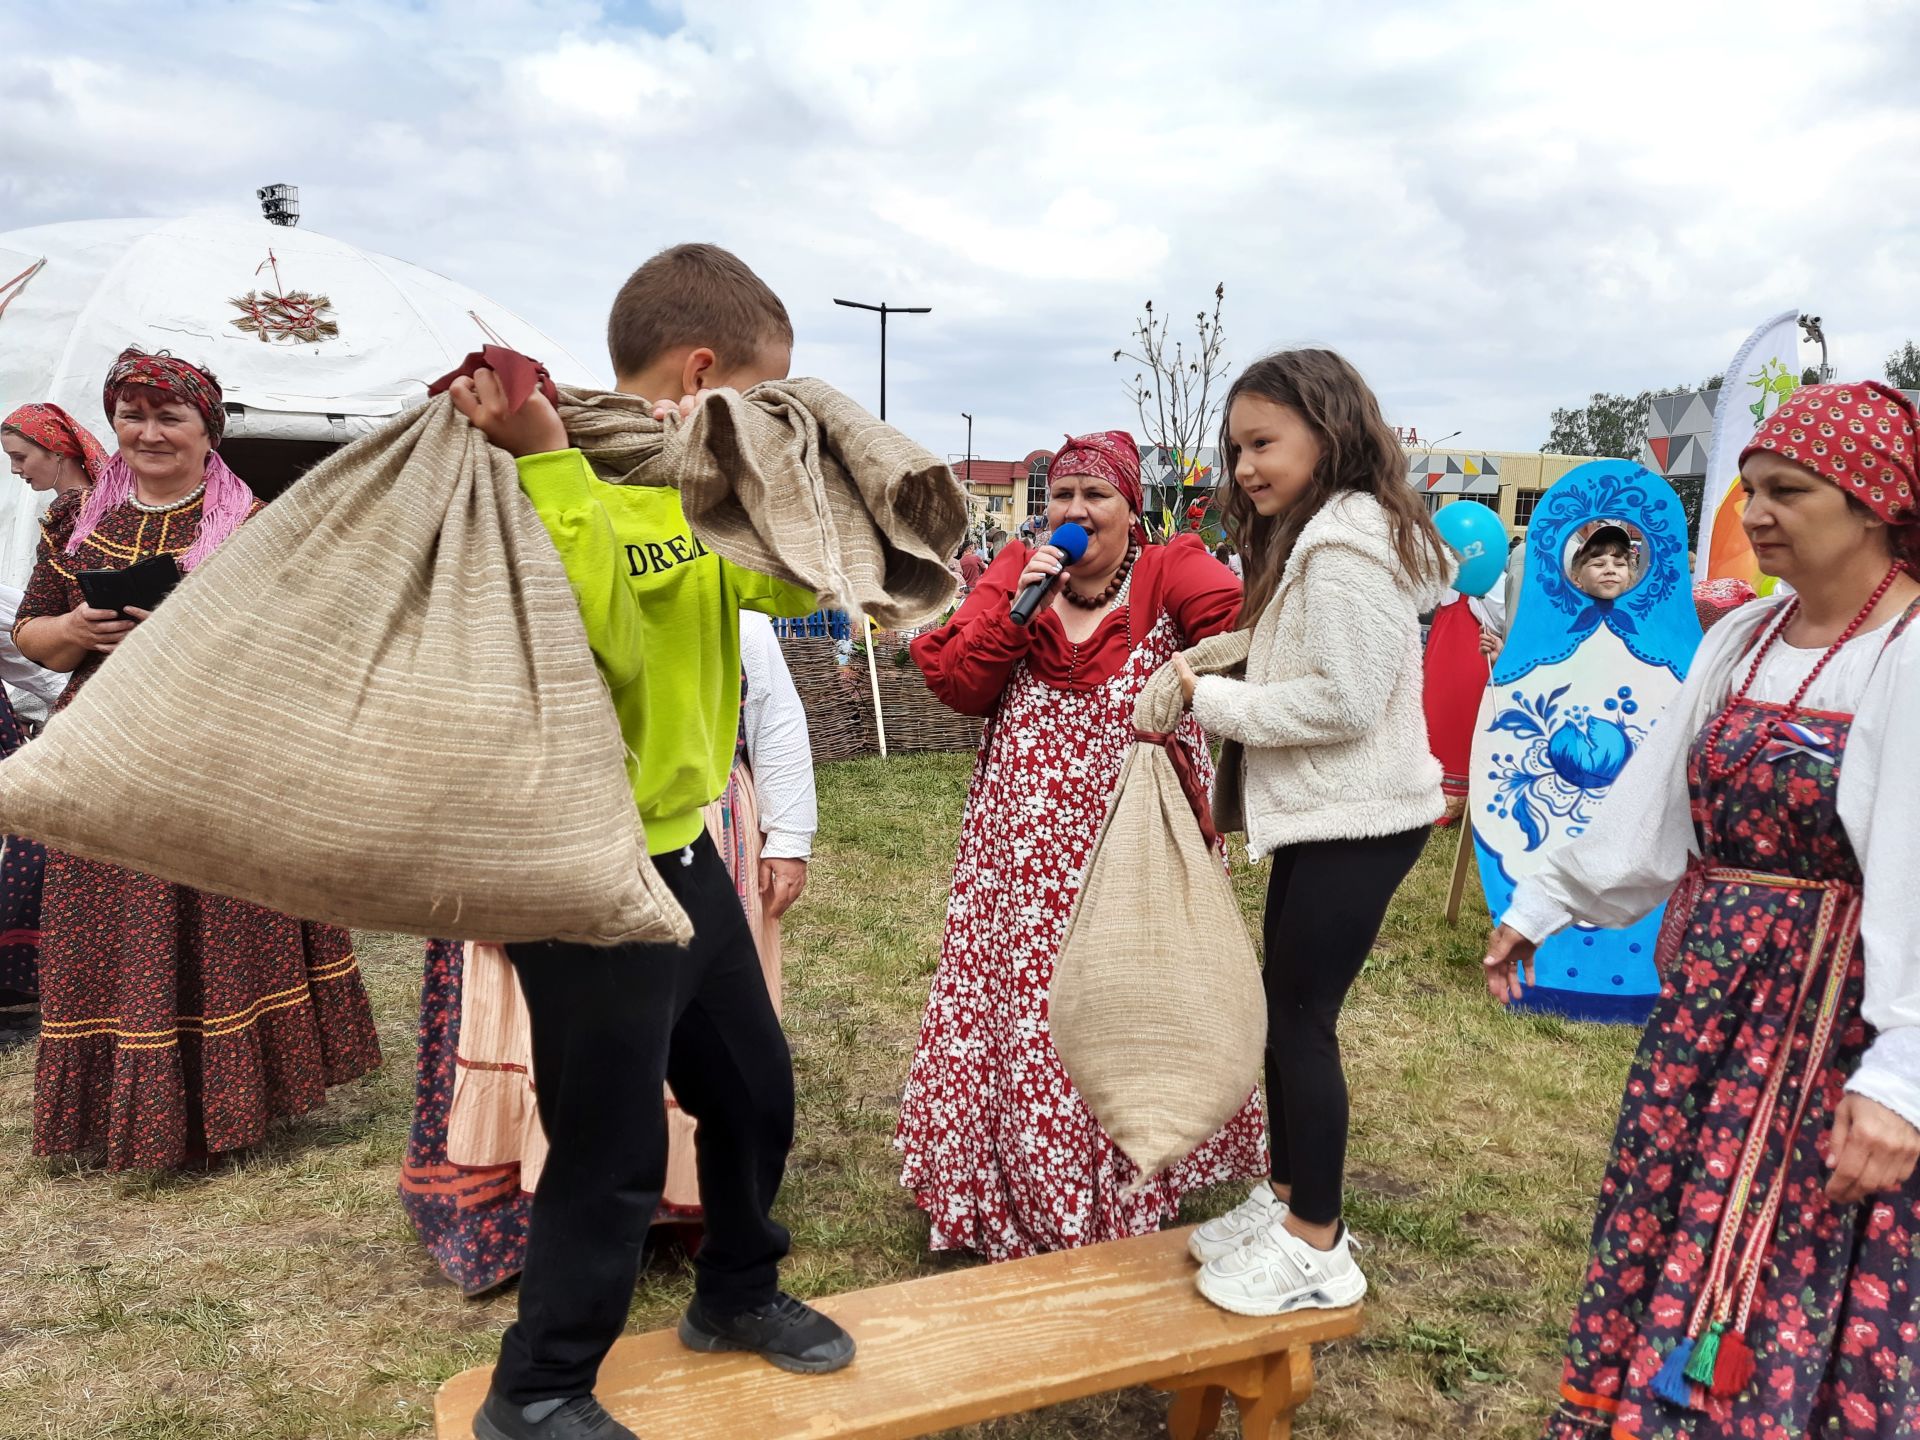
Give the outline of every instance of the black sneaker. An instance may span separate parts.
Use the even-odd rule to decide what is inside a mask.
[[[639,1440],[635,1433],[614,1419],[592,1395],[540,1401],[526,1406],[518,1406],[491,1392],[472,1423],[476,1440]]]
[[[855,1347],[852,1337],[831,1319],[783,1292],[768,1304],[722,1320],[704,1311],[697,1298],[691,1303],[680,1324],[678,1333],[683,1345],[701,1352],[744,1351],[756,1352],[777,1367],[796,1373],[827,1373],[844,1368],[854,1359]]]

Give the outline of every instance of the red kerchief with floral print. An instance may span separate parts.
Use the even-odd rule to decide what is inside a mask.
[[[168,393],[193,406],[203,417],[211,444],[217,447],[223,437],[226,420],[222,389],[213,374],[163,352],[150,354],[130,346],[123,351],[110,371],[103,387],[103,405],[111,421],[119,391],[130,386],[144,386]]]
[[[1903,393],[1877,380],[1805,387],[1793,393],[1761,427],[1741,454],[1742,465],[1754,452],[1766,449],[1829,480],[1892,526],[1909,526],[1920,522],[1920,415]]]
[[[109,457],[100,442],[61,407],[51,403],[31,403],[17,408],[0,421],[0,428],[15,430],[25,438],[54,454],[80,461],[90,481],[97,481],[108,463]]]
[[[1049,477],[1074,474],[1092,475],[1111,484],[1127,502],[1131,512],[1139,516],[1144,504],[1138,448],[1129,432],[1109,431],[1068,438],[1049,465]]]

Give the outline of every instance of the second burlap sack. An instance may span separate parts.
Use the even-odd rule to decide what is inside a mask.
[[[1247,1101],[1259,1075],[1267,1028],[1259,964],[1218,852],[1200,818],[1207,804],[1191,773],[1162,739],[1175,730],[1182,708],[1177,674],[1166,666],[1147,683],[1134,708],[1138,738],[1126,760],[1057,961],[1049,998],[1052,1044],[1092,1114],[1147,1178],[1178,1163],[1226,1124]],[[1185,652],[1197,671],[1219,674],[1245,663],[1247,632],[1229,632]]]

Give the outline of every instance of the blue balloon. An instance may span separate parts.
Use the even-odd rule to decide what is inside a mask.
[[[1484,596],[1503,578],[1507,560],[1507,538],[1505,528],[1495,511],[1476,501],[1451,502],[1437,511],[1433,520],[1442,537],[1460,556],[1460,566],[1452,587],[1457,591],[1468,596]]]

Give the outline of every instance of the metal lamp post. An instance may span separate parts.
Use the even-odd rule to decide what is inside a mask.
[[[960,412],[961,416],[967,423],[966,457],[964,464],[963,481],[970,500],[973,494],[971,487],[971,436],[973,425],[973,416],[967,412]],[[982,522],[983,531],[985,522]]]
[[[884,420],[886,416],[886,355],[887,315],[904,313],[917,314],[930,313],[931,307],[910,307],[890,306],[883,302],[877,305],[836,298],[834,303],[840,306],[871,311],[880,315],[880,397],[879,418]]]
[[[882,303],[878,305],[836,298],[836,305],[876,312],[880,317],[880,397],[879,418],[884,421],[886,417],[886,320],[889,313],[930,313],[931,307],[897,307]],[[881,758],[887,758],[888,750],[871,629],[864,614],[856,612],[854,619],[866,648],[870,684],[875,712],[876,734]]]
[[[1821,317],[1802,314],[1798,318],[1799,326],[1808,339],[1818,344],[1821,352],[1821,363],[1819,372],[1823,383],[1832,379],[1832,371],[1828,364],[1827,342],[1824,334]]]

